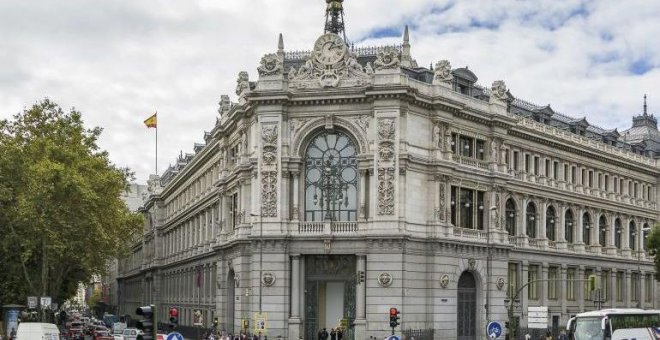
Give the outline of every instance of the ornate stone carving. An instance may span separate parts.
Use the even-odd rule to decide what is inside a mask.
[[[450,83],[453,78],[451,66],[450,62],[447,60],[441,60],[436,63],[434,73],[434,83]]]
[[[296,69],[293,67],[291,67],[289,71],[287,76],[288,80],[292,80],[296,77],[297,73]]]
[[[264,125],[261,132],[262,144],[262,156],[261,179],[261,205],[262,217],[277,217],[277,190],[278,180],[277,176],[278,172],[277,166],[278,160],[277,154],[278,150],[278,125]]]
[[[388,69],[395,69],[399,67],[400,63],[400,55],[398,51],[392,47],[388,46],[378,52],[377,57],[374,63],[374,68],[376,71]]]
[[[260,66],[258,67],[258,71],[260,76],[280,75],[283,73],[283,62],[277,54],[272,53],[267,55],[263,56],[260,62]]]
[[[244,91],[249,90],[249,77],[248,72],[244,71],[240,71],[238,75],[237,82],[236,90],[236,94],[240,96]]]
[[[292,131],[292,135],[294,135],[304,126],[310,121],[307,119],[294,118],[289,121],[290,129],[291,133]]]
[[[382,272],[384,273],[380,273],[377,280],[378,280],[378,284],[382,287],[387,287],[391,286],[392,282],[393,282],[393,278],[391,274],[386,272]]]
[[[234,283],[236,288],[240,288],[240,277],[237,273],[234,277]]]
[[[440,280],[440,286],[443,288],[447,288],[449,284],[450,279],[448,275],[446,274],[442,275],[442,276]]]
[[[385,161],[391,161],[394,157],[394,143],[391,141],[387,140],[385,141],[381,141],[379,144],[378,152],[380,160]]]
[[[491,141],[490,146],[490,156],[491,162],[498,163],[499,159],[499,151],[498,140],[495,138],[494,137]]]
[[[491,89],[491,98],[500,101],[506,101],[508,98],[507,93],[507,89],[505,84],[503,80],[498,80],[494,82],[493,83]]]
[[[262,281],[263,285],[267,287],[273,286],[276,280],[275,274],[271,272],[265,272],[264,274],[263,272]]]
[[[395,136],[395,131],[396,131],[394,119],[388,118],[384,119],[379,119],[378,122],[378,137],[382,140],[393,140]]]
[[[505,282],[504,278],[500,277],[498,277],[496,283],[496,288],[497,286],[498,290],[502,290],[505,284]]]
[[[439,207],[437,212],[437,216],[440,221],[444,221],[445,219],[446,200],[445,195],[445,183],[441,182],[439,185]]]
[[[469,260],[468,258],[468,268],[469,270],[474,271],[476,268],[476,260],[474,258],[470,258]]]
[[[232,105],[230,99],[228,95],[221,95],[221,99],[218,104],[219,104],[218,112],[221,116],[222,115],[226,113],[230,110]]]
[[[357,126],[358,125],[364,132],[367,132],[369,125],[370,117],[367,115],[363,115],[358,117],[353,119],[353,120]]]
[[[395,169],[391,167],[387,168],[378,168],[378,215],[394,215],[394,182]]]
[[[339,87],[364,86],[371,83],[371,75],[367,74],[359,63],[356,56],[348,51],[346,44],[342,41],[340,37],[334,34],[326,34],[318,38],[312,53],[296,73],[294,68],[289,73],[289,81],[290,87],[301,89],[319,87]]]
[[[366,66],[365,67],[365,73],[368,75],[372,75],[374,74],[374,70],[371,64],[371,62],[367,62]]]
[[[445,137],[444,150],[446,152],[451,152],[451,150],[453,139],[452,133],[450,129],[445,129],[444,136]]]

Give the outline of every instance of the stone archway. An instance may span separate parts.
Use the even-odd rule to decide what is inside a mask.
[[[457,294],[457,314],[457,340],[476,340],[477,336],[477,326],[478,322],[477,317],[477,283],[473,274],[468,271],[464,271],[461,275],[458,281]]]

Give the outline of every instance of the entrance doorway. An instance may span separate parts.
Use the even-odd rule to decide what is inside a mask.
[[[476,340],[476,320],[477,298],[476,282],[472,273],[466,271],[461,274],[458,282],[457,297],[457,340]]]
[[[355,256],[330,255],[326,256],[305,256],[305,339],[316,339],[318,332],[324,328],[329,334],[331,329],[339,327],[343,321],[344,325],[349,324],[355,317],[355,296],[356,288],[355,284],[356,266]],[[353,340],[353,330],[349,328],[344,330],[344,339]]]

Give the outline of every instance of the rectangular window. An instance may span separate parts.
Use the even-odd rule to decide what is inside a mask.
[[[466,136],[460,135],[459,138],[459,143],[460,155],[464,157],[469,157],[474,158],[475,153],[474,146],[474,139]]]
[[[600,173],[598,173],[597,180],[597,187],[598,189],[602,189],[602,174]]]
[[[456,142],[458,137],[459,136],[455,133],[452,133],[452,139],[450,144],[451,146],[451,150],[453,154],[457,154]]]
[[[634,184],[634,196],[636,199],[639,195],[638,194],[638,184],[636,181]]]
[[[482,140],[478,140],[477,138],[476,143],[476,158],[480,160],[484,160],[485,158],[484,146],[485,142]]]
[[[601,270],[601,286],[600,284],[601,291],[600,296],[601,300],[606,301],[608,301],[609,297],[609,284],[610,272],[608,271],[603,270],[602,272]]]
[[[546,159],[545,162],[545,174],[543,174],[547,177],[550,177],[551,164],[549,159]]]
[[[514,170],[518,171],[520,167],[519,162],[519,153],[518,151],[514,151],[513,154],[513,162]]]
[[[604,185],[605,191],[609,191],[609,176],[607,175],[604,176],[604,182],[605,180]]]
[[[564,181],[567,182],[568,182],[569,176],[569,168],[568,164],[564,164]]]
[[[557,300],[558,298],[557,291],[558,291],[557,287],[559,282],[558,278],[559,268],[560,267],[552,266],[548,268],[548,299],[551,300]]]
[[[518,289],[518,263],[509,263],[508,266],[508,281],[507,279],[508,286],[507,293],[507,297],[512,298],[513,298]]]
[[[567,271],[566,296],[568,301],[575,301],[575,289],[576,269],[574,268],[568,268]]]
[[[624,181],[625,180],[621,179],[619,181],[619,193],[622,194],[623,194],[624,186]]]
[[[506,169],[510,169],[510,153],[508,149],[506,149],[505,152],[505,159]]]
[[[559,162],[555,161],[553,164],[553,179],[558,180],[559,178]]]
[[[590,289],[588,281],[589,277],[589,276],[593,274],[593,270],[591,269],[585,269],[584,274],[584,281],[583,285],[584,289],[584,300],[592,300],[592,292]]]
[[[230,196],[230,198],[229,205],[230,203],[229,209],[231,221],[230,225],[231,225],[233,230],[237,229],[238,223],[238,193],[236,193]]]
[[[623,301],[624,295],[624,273],[622,272],[617,272],[616,275],[616,301],[619,302]]]
[[[584,186],[587,184],[587,173],[585,169],[581,169],[581,185]]]
[[[645,296],[645,302],[650,303],[652,300],[652,291],[654,282],[651,274],[647,274],[645,277],[645,293],[644,298]]]
[[[572,166],[571,171],[571,183],[576,183],[577,168],[574,166]]]
[[[618,193],[619,189],[618,191],[618,186],[619,182],[617,178],[614,178],[613,183],[614,187],[613,188],[614,193]]]
[[[539,175],[539,168],[540,160],[538,156],[535,156],[534,159],[534,175]]]
[[[537,265],[529,265],[528,268],[528,299],[533,300],[538,300],[538,286],[537,282],[535,282],[538,278],[538,272],[539,266]]]
[[[631,290],[631,301],[635,302],[639,301],[639,297],[640,281],[639,273],[631,273],[631,281],[632,285]]]
[[[593,171],[589,171],[588,174],[588,186],[591,188],[593,188],[594,180],[593,182],[594,175]]]
[[[529,154],[525,154],[525,172],[528,173],[530,172],[530,156]]]
[[[485,192],[453,186],[451,188],[451,200],[450,204],[451,208],[451,220],[453,225],[463,228],[484,230],[484,202]]]

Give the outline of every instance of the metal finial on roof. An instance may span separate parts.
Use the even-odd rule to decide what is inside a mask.
[[[648,95],[644,94],[643,112],[643,115],[646,116],[647,116],[647,96]]]
[[[408,25],[405,25],[403,39],[403,43],[405,44],[409,44],[409,32]]]
[[[348,44],[345,31],[344,16],[343,6],[342,4],[344,0],[326,0],[327,5],[326,12],[326,19],[324,31],[324,34],[333,33],[339,35],[343,38],[346,43]]]
[[[283,52],[284,50],[283,36],[282,33],[279,33],[278,44],[278,52]]]

